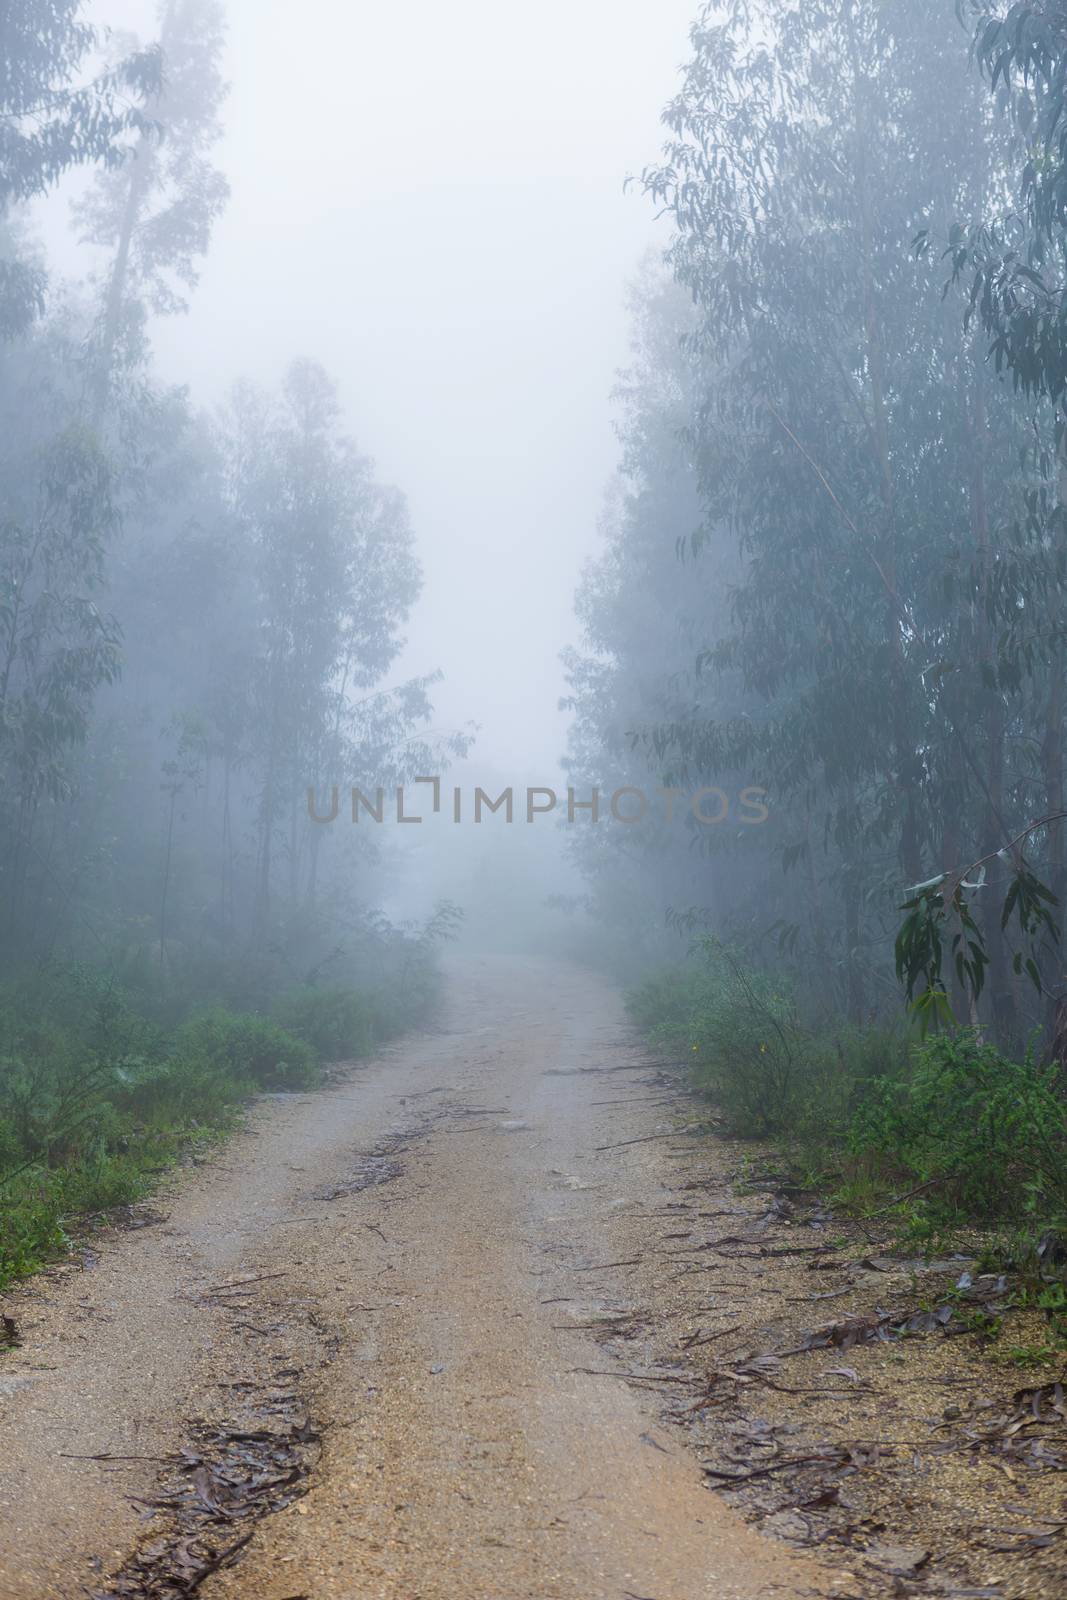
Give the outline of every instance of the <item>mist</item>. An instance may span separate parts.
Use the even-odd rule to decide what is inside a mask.
[[[338,384],[347,424],[386,480],[401,485],[409,501],[426,580],[398,672],[443,671],[434,711],[442,726],[478,725],[477,760],[537,781],[552,782],[565,742],[559,651],[574,640],[573,595],[583,561],[596,547],[600,497],[618,458],[609,396],[628,350],[625,284],[658,234],[651,207],[623,185],[658,145],[658,118],[684,52],[691,8],[686,3],[544,5],[533,18],[484,1],[451,7],[321,4],[293,16],[286,5],[237,1],[228,6],[223,74],[231,86],[214,158],[232,186],[186,316],[155,322],[151,335],[161,377],[188,386],[195,405],[218,405],[237,376],[271,384],[297,355],[322,361]],[[62,271],[85,271],[62,191],[38,222]],[[156,24],[153,4],[100,1],[96,20],[152,39]]]
[[[0,5],[0,1292],[0,1344],[18,1549],[0,1549],[0,1600],[241,1595],[694,1600],[702,1594],[1062,1593],[1060,1438],[1067,1299],[1067,0],[544,0],[283,5],[280,0],[8,0]],[[1003,1531],[1023,1467],[1032,1530]],[[975,1525],[944,1516],[944,1481]]]

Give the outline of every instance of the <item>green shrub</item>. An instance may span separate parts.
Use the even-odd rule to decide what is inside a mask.
[[[373,1001],[354,989],[342,987],[319,988],[307,987],[293,990],[281,997],[274,1008],[274,1018],[280,1026],[309,1045],[322,1061],[335,1062],[366,1056],[373,1050],[376,1040],[376,1016]]]
[[[941,1201],[970,1217],[1018,1219],[1026,1215],[1067,1218],[1067,1110],[1059,1068],[1039,1065],[1030,1053],[1021,1061],[1011,1061],[973,1032],[933,1036],[913,1048],[909,1067],[902,1076],[873,1082],[849,1129],[849,1148],[858,1153],[873,1151],[910,1182],[932,1185]]]
[[[803,1108],[803,1097],[813,1078],[823,1076],[826,1066],[816,1042],[799,1027],[792,999],[782,988],[760,974],[740,978],[730,975],[713,985],[691,1022],[694,1081],[716,1097],[733,1131],[743,1136],[763,1136],[795,1128]]]
[[[56,1175],[43,1168],[32,1168],[0,1185],[0,1288],[12,1280],[35,1270],[49,1257],[61,1251],[66,1246],[66,1236],[62,1225],[63,1201]]]
[[[90,1044],[73,1032],[37,1031],[23,1038],[23,1052],[0,1057],[0,1131],[0,1147],[6,1141],[15,1147],[20,1159],[39,1158],[53,1164],[64,1161],[88,1142],[103,1136],[114,1121],[111,1093],[128,1058],[110,1054],[103,1043]]]
[[[693,1019],[701,1008],[709,1003],[717,987],[712,972],[704,965],[687,964],[652,975],[630,992],[627,998],[628,1009],[633,1020],[652,1043],[671,1049],[683,1050],[691,1048],[691,1034]]]
[[[399,970],[383,977],[374,989],[371,1000],[376,1035],[380,1041],[393,1038],[410,1028],[424,1024],[432,1014],[440,998],[441,977],[431,950],[406,960]]]
[[[819,1027],[804,1020],[788,987],[765,974],[746,970],[733,954],[708,941],[700,961],[649,979],[629,997],[630,1012],[650,1041],[675,1051],[689,1066],[695,1083],[715,1099],[734,1135],[785,1138],[808,1172],[832,1183],[845,1203],[867,1202],[885,1191],[923,1192],[912,1212],[916,1227],[941,1226],[949,1218],[1027,1224],[1032,1239],[1045,1232],[1067,1235],[1067,1098],[1061,1069],[1034,1060],[1010,1061],[973,1031],[934,1035],[911,1044],[897,1031],[872,1027]]]
[[[887,1030],[859,1029],[844,1025],[834,1030],[816,1030],[805,1023],[789,985],[764,973],[749,971],[733,953],[708,940],[699,960],[649,979],[629,997],[630,1014],[653,1043],[677,1052],[689,1067],[695,1084],[716,1100],[731,1132],[746,1138],[787,1134],[806,1141],[824,1138],[827,1131],[846,1127],[861,1085],[901,1058],[901,1040]]]
[[[176,1031],[174,1042],[174,1057],[183,1069],[205,1066],[261,1089],[307,1088],[318,1076],[317,1058],[312,1047],[268,1018],[249,1014],[235,1014],[216,1007],[192,1019]]]
[[[213,1061],[187,1051],[160,1062],[143,1064],[137,1069],[123,1072],[114,1091],[115,1105],[141,1133],[159,1133],[175,1129],[223,1128],[230,1125],[235,1107],[248,1099],[255,1087],[246,1073],[230,1071]]]
[[[102,1146],[63,1167],[50,1168],[39,1164],[0,1180],[0,1287],[35,1270],[68,1246],[67,1220],[87,1216],[140,1200],[150,1189],[162,1158],[175,1154],[174,1146],[151,1145],[114,1153]]]
[[[0,1037],[8,1052],[0,1057],[0,1285],[35,1268],[65,1246],[67,1219],[98,1213],[140,1199],[191,1136],[216,1133],[231,1125],[236,1107],[258,1088],[303,1086],[315,1079],[316,1057],[310,1046],[265,1018],[213,1011],[190,1020],[170,1040],[131,1013],[110,985],[96,992],[86,984],[80,1013],[70,983],[57,984],[57,1002],[47,1024],[39,1022],[37,1008],[48,1000],[39,980],[0,1007]]]
[[[0,1285],[37,1268],[65,1246],[67,1221],[141,1198],[192,1138],[212,1137],[230,1128],[241,1104],[258,1090],[306,1088],[318,1081],[320,1060],[350,1060],[424,1016],[436,995],[434,939],[394,935],[370,991],[351,985],[292,988],[274,1005],[274,1015],[229,1009],[224,1001],[243,995],[243,1004],[259,1006],[276,985],[268,961],[244,961],[208,973],[189,956],[180,972],[133,959],[128,965],[139,1009],[134,1009],[115,977],[81,966],[40,968],[0,988]],[[220,1000],[190,1017],[188,996],[192,989]]]

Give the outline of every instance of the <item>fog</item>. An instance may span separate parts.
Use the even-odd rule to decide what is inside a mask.
[[[1053,1372],[1067,1328],[1067,0],[374,0],[0,0],[0,1290],[77,1248],[84,1260],[0,1314],[0,1354],[16,1388],[49,1374],[11,1424],[15,1550],[0,1554],[0,1595],[262,1592],[261,1572],[296,1592],[524,1594],[786,1592],[786,1566],[736,1563],[701,1481],[746,1501],[745,1550],[775,1528],[847,1582],[1004,1594],[1053,1590],[1052,1534],[990,1545],[1026,1475],[1030,1522],[1056,1531],[1060,1386],[1007,1371]],[[737,1422],[767,1365],[855,1344],[870,1379],[891,1339],[915,1345],[910,1394],[870,1451],[852,1436],[872,1388],[771,1386],[827,1409]],[[975,1537],[939,1545],[944,1479],[908,1465],[923,1417],[959,1462]],[[660,1447],[664,1380],[699,1431]],[[613,1465],[593,1513],[571,1516],[602,1460]],[[806,1453],[764,1460],[791,1433]]]
[[[5,596],[0,612],[0,770],[9,938],[40,956],[83,956],[87,938],[119,966],[150,963],[178,1012],[212,975],[245,1003],[455,918],[486,944],[536,938],[632,976],[710,937],[854,1023],[915,1000],[995,1026],[1003,1039],[1059,1026],[1044,981],[1067,880],[1061,821],[1065,774],[1058,350],[1057,171],[1020,160],[1027,139],[1057,140],[1057,99],[1041,100],[1042,56],[993,98],[986,36],[910,0],[797,9],[783,0],[547,5],[286,6],[241,0],[25,0],[10,16],[0,227]],[[441,807],[408,827],[396,791],[441,774]],[[475,814],[477,789],[513,792],[514,817]],[[559,806],[526,817],[529,786],[554,790]],[[939,963],[961,949],[952,994]]]
[[[478,726],[475,768],[551,783],[565,742],[559,651],[574,640],[573,597],[582,562],[595,549],[601,496],[619,455],[609,408],[616,370],[628,359],[625,283],[663,232],[646,197],[623,188],[660,147],[659,109],[673,90],[692,18],[689,0],[550,0],[534,10],[484,0],[400,5],[324,0],[295,9],[281,0],[228,0],[224,132],[214,156],[233,189],[186,316],[158,320],[151,330],[161,375],[189,386],[196,404],[217,404],[238,375],[271,384],[295,355],[319,359],[338,382],[348,425],[385,478],[401,486],[409,500],[426,581],[397,675],[444,672],[433,701],[441,727]],[[157,27],[152,0],[98,0],[98,21],[152,39]],[[48,200],[44,227],[57,260],[77,271],[80,257],[63,193]]]

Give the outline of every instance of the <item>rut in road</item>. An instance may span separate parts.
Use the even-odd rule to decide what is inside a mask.
[[[8,1452],[0,1495],[0,1600],[147,1593],[188,1592],[213,1600],[436,1600],[462,1593],[480,1600],[718,1600],[836,1593],[842,1581],[810,1559],[763,1540],[710,1493],[681,1433],[660,1425],[657,1392],[628,1386],[592,1336],[604,1316],[626,1316],[626,1266],[641,1254],[642,1215],[664,1200],[669,1114],[628,1031],[618,994],[597,977],[542,963],[470,960],[455,968],[441,1028],[352,1073],[338,1090],[265,1104],[217,1163],[176,1184],[165,1225],[107,1242],[91,1270],[48,1275],[20,1292],[24,1345],[4,1366],[0,1394]],[[215,1529],[202,1545],[173,1512],[193,1474],[179,1452],[224,1429],[266,1432],[303,1407],[307,1448],[255,1523],[238,1502],[230,1536]],[[201,1558],[229,1547],[241,1545],[221,1568]],[[155,1575],[143,1580],[146,1554],[160,1556]],[[209,1477],[199,1478],[200,1502],[212,1500]],[[628,1140],[625,1167],[613,1149]]]

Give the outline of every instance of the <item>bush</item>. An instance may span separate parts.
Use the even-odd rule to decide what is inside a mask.
[[[1067,1235],[1067,1102],[1061,1068],[1041,1065],[1030,1053],[1021,1061],[1010,1060],[970,1030],[910,1042],[893,1030],[845,1025],[832,1030],[805,1022],[786,984],[745,969],[731,953],[709,942],[700,961],[648,980],[630,998],[630,1013],[651,1041],[681,1054],[698,1086],[715,1099],[734,1135],[787,1138],[806,1166],[841,1187],[839,1198],[869,1196],[878,1189],[923,1190],[918,1219],[995,1219]]]
[[[249,1014],[235,1014],[217,1007],[195,1017],[178,1029],[174,1040],[174,1057],[183,1069],[205,1067],[238,1080],[244,1080],[261,1089],[307,1088],[319,1076],[316,1054],[310,1045],[267,1018]]]
[[[0,1182],[0,1288],[14,1279],[36,1270],[48,1257],[61,1251],[67,1243],[63,1225],[63,1198],[56,1174],[41,1167],[22,1172],[6,1183]]]
[[[356,990],[342,987],[320,988],[307,987],[290,991],[279,1000],[274,1009],[274,1018],[280,1026],[309,1045],[322,1061],[337,1062],[371,1054],[376,1042],[375,1009],[372,1001]]]
[[[373,988],[303,986],[286,991],[269,1016],[223,1003],[243,994],[245,1007],[258,1006],[271,988],[269,963],[249,960],[207,973],[188,961],[181,974],[131,959],[128,976],[138,987],[136,1009],[114,976],[82,966],[40,968],[0,989],[0,1285],[36,1268],[65,1245],[65,1222],[141,1198],[190,1140],[216,1136],[233,1125],[239,1106],[257,1091],[306,1088],[319,1080],[319,1062],[356,1058],[426,1015],[436,995],[438,922],[447,930],[450,915],[443,913],[417,938],[394,930],[385,941]],[[189,975],[218,1003],[189,1016]]]
[[[763,1136],[795,1128],[801,1114],[806,1081],[823,1069],[813,1042],[798,1026],[790,998],[767,979],[754,978],[729,984],[700,1007],[693,1020],[691,1049],[696,1083],[716,1097],[733,1131],[742,1136]]]
[[[689,965],[667,969],[648,978],[628,994],[627,1005],[632,1019],[651,1042],[670,1049],[690,1050],[693,1018],[711,996],[712,977],[707,968]]]
[[[372,1000],[377,1035],[380,1041],[395,1037],[410,1028],[422,1025],[431,1017],[440,1000],[441,976],[433,947],[427,947],[408,955],[396,970],[384,975],[374,990]]]
[[[826,1128],[846,1125],[861,1085],[901,1057],[900,1039],[888,1031],[850,1028],[819,1031],[805,1024],[789,985],[766,974],[750,971],[729,951],[709,940],[704,946],[701,960],[650,979],[630,996],[629,1011],[651,1042],[679,1052],[698,1086],[715,1099],[731,1132],[742,1137],[764,1137],[785,1134],[806,1140],[822,1137]]]
[[[235,1108],[250,1097],[256,1088],[248,1074],[228,1071],[208,1060],[188,1052],[122,1074],[114,1093],[115,1104],[128,1122],[133,1124],[141,1135],[163,1133],[175,1129],[223,1128],[230,1126]]]
[[[190,1137],[217,1134],[231,1125],[237,1107],[257,1089],[307,1086],[317,1075],[317,1055],[311,1046],[264,1017],[213,1010],[184,1023],[170,1038],[132,1013],[114,986],[62,973],[54,979],[54,1005],[47,982],[38,974],[21,989],[8,991],[0,1005],[0,1284],[33,1270],[65,1244],[65,1219],[103,1211],[141,1198]]]
[[[57,984],[54,1004],[43,1004],[49,1022],[41,1023],[38,1008],[44,1003],[36,983],[23,992],[8,993],[0,1018],[0,1151],[9,1150],[4,1166],[31,1158],[57,1165],[114,1130],[114,1092],[126,1074],[144,1059],[138,1052],[158,1048],[158,1041],[110,986],[94,986],[68,974]]]
[[[849,1128],[849,1146],[854,1153],[875,1152],[909,1183],[928,1184],[938,1191],[939,1200],[968,1217],[1018,1220],[1026,1216],[1067,1218],[1067,1112],[1058,1067],[1039,1065],[1030,1053],[1021,1061],[1011,1061],[970,1031],[932,1037],[913,1048],[908,1069],[901,1078],[884,1078],[871,1085]]]

